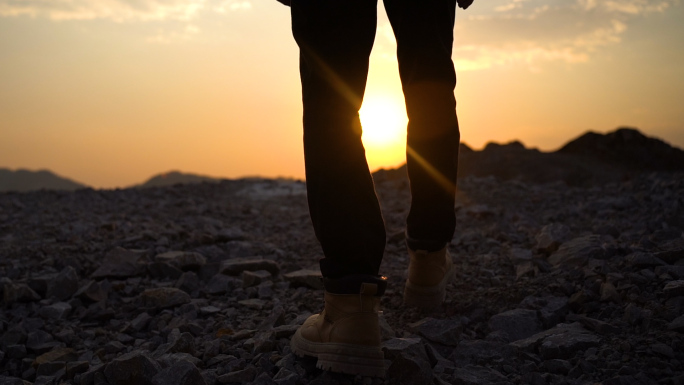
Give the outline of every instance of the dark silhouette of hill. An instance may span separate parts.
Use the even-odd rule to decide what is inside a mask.
[[[517,140],[506,144],[488,143],[482,151],[474,151],[465,144],[461,144],[459,158],[459,178],[470,176],[494,176],[503,180],[516,179],[528,182],[543,183],[562,181],[575,186],[586,186],[630,179],[642,172],[657,171],[684,171],[684,152],[658,139],[647,137],[637,130],[630,128],[620,128],[615,131],[605,134],[589,132],[569,142],[560,149],[553,152],[542,152],[536,149],[527,148]],[[393,170],[380,170],[373,175],[376,180],[407,178],[405,165]]]
[[[187,184],[207,182],[219,182],[221,179],[189,173],[184,173],[177,171],[171,171],[159,174],[152,177],[144,183],[132,187],[139,188],[158,187],[175,185],[178,184]]]
[[[10,191],[21,192],[31,191],[44,189],[47,190],[66,190],[71,191],[88,187],[88,186],[57,175],[47,170],[32,171],[23,169],[19,169],[14,171],[4,168],[0,168],[0,192],[6,192]]]
[[[617,166],[635,170],[662,171],[676,171],[684,169],[684,151],[670,145],[659,139],[647,137],[634,128],[620,128],[615,131],[604,135],[593,132],[588,132],[565,145],[556,152],[564,154],[576,154],[598,159]]]

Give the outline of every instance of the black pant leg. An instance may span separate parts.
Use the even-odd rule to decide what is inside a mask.
[[[335,278],[353,274],[377,275],[385,246],[385,229],[361,139],[361,128],[358,112],[361,105],[367,78],[369,57],[375,36],[377,11],[377,2],[373,0],[293,0],[291,5],[293,34],[300,48],[300,67],[303,101],[304,151],[309,209],[316,235],[322,246],[324,257],[320,263],[323,277]]]
[[[456,0],[385,0],[385,6],[397,40],[397,53],[400,75],[409,119],[407,145],[407,166],[412,197],[411,207],[407,220],[407,234],[411,248],[431,248],[435,245],[443,245],[451,240],[455,227],[454,200],[456,184],[458,152],[460,137],[454,92],[456,76],[451,57],[456,4]]]

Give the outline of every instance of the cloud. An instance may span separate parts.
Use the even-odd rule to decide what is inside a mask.
[[[474,70],[514,64],[527,66],[535,71],[541,63],[555,61],[574,63],[586,62],[601,48],[620,43],[623,35],[633,21],[657,12],[663,12],[669,8],[679,4],[679,0],[560,0],[556,1],[542,0],[494,0],[470,11],[459,13],[457,21],[456,43],[454,49],[457,68],[461,70]]]
[[[169,44],[180,43],[188,41],[196,34],[200,33],[200,29],[196,26],[192,25],[187,25],[184,30],[180,31],[169,31],[161,29],[157,31],[157,33],[147,38],[146,42],[154,44]]]
[[[220,13],[225,13],[230,11],[247,10],[251,9],[251,2],[247,0],[0,0],[0,17],[13,17],[26,16],[36,18],[46,18],[54,20],[90,20],[103,19],[118,22],[152,21],[175,20],[187,21],[195,18],[203,11],[212,11]]]

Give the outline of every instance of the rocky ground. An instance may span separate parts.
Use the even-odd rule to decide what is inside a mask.
[[[458,227],[449,249],[459,270],[443,308],[425,314],[401,305],[407,263],[402,228],[408,207],[408,183],[402,178],[377,183],[389,237],[381,273],[389,278],[389,288],[382,300],[382,328],[388,375],[383,379],[332,374],[315,369],[315,360],[293,356],[288,340],[305,317],[322,309],[322,292],[316,269],[321,254],[309,221],[303,183],[274,180],[241,180],[157,188],[101,191],[0,193],[0,291],[4,299],[0,312],[0,384],[138,384],[171,385],[248,383],[257,384],[603,384],[684,384],[684,174],[660,173],[595,187],[570,187],[563,183],[539,184],[470,177],[461,180],[456,206]]]

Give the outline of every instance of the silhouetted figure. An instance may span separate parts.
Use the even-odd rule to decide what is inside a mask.
[[[300,71],[302,87],[305,165],[309,208],[315,232],[325,254],[320,264],[325,286],[325,311],[309,318],[291,340],[294,353],[318,357],[318,367],[351,374],[382,375],[384,371],[377,315],[379,300],[386,287],[386,279],[378,275],[386,240],[384,224],[361,139],[362,132],[358,112],[362,103],[369,65],[369,59],[376,31],[377,2],[369,0],[277,0],[291,6],[293,35],[300,49]],[[454,200],[457,168],[459,133],[454,92],[456,77],[451,57],[456,0],[384,0],[385,7],[396,38],[399,69],[408,114],[407,165],[412,197],[406,232],[410,263],[405,292],[405,304],[430,308],[443,302],[446,284],[454,271],[446,246],[451,239],[455,228]],[[459,0],[459,6],[466,9],[474,0]]]

